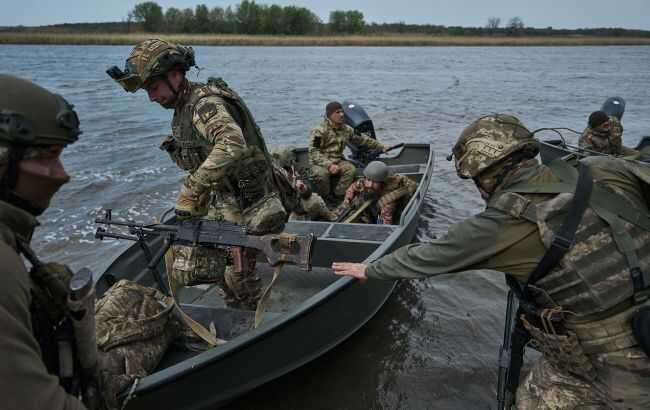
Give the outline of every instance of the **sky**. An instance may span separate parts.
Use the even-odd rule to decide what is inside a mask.
[[[331,10],[360,10],[364,14],[366,22],[401,22],[416,24],[432,24],[450,26],[485,26],[489,17],[500,17],[503,26],[511,17],[519,16],[526,26],[535,27],[574,28],[597,27],[617,27],[650,30],[650,0],[449,0],[343,0],[265,1],[255,1],[260,4],[296,5],[310,9],[326,23]],[[139,1],[117,0],[0,0],[0,26],[14,26],[18,25],[33,26],[65,23],[122,21]],[[170,7],[183,8],[193,8],[199,4],[205,4],[209,7],[235,5],[241,0],[158,0],[158,4],[165,10]]]

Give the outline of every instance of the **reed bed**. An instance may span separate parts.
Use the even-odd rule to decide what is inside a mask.
[[[365,36],[292,36],[176,34],[136,33],[124,34],[37,32],[0,32],[0,44],[55,44],[78,45],[131,45],[149,38],[161,38],[188,45],[234,46],[598,46],[621,45],[650,45],[650,38],[624,37],[552,36],[541,37],[471,36],[442,36],[397,34]]]

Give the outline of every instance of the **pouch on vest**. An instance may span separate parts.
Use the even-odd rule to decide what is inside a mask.
[[[242,220],[249,233],[256,235],[281,232],[287,219],[287,214],[277,193],[273,192],[268,194],[244,210],[242,214]]]
[[[98,349],[98,364],[102,388],[110,408],[118,407],[116,397],[136,379],[149,375],[154,371],[179,329],[179,325],[172,315],[173,303],[158,290],[142,286],[136,283],[121,279],[97,301],[95,312]]]

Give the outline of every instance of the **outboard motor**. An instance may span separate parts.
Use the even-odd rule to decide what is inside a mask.
[[[359,105],[350,101],[343,101],[344,119],[345,123],[353,128],[357,133],[364,133],[376,140],[376,136],[374,126],[372,121],[364,109]],[[367,163],[368,151],[367,147],[359,146],[349,143],[347,144],[353,155],[348,159],[359,167],[364,167]]]
[[[350,101],[343,101],[344,119],[346,123],[360,133],[366,133],[374,139],[377,139],[372,121],[364,109],[359,105]]]
[[[602,104],[601,111],[605,112],[607,115],[616,117],[621,122],[623,115],[625,111],[625,106],[626,104],[624,99],[620,97],[610,97]]]

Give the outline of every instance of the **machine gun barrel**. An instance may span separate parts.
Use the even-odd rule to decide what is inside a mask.
[[[215,247],[241,247],[254,248],[263,252],[271,265],[274,266],[282,262],[295,264],[306,270],[311,270],[311,255],[315,238],[313,234],[301,236],[284,233],[279,234],[253,235],[249,234],[244,226],[227,221],[219,220],[206,220],[197,218],[180,221],[177,225],[165,224],[141,224],[131,221],[112,220],[111,210],[107,210],[104,218],[96,218],[96,223],[109,226],[113,225],[126,227],[131,235],[110,231],[102,227],[98,227],[95,236],[100,239],[107,237],[138,241],[142,243],[148,235],[167,235],[171,244],[180,244],[192,246]]]

